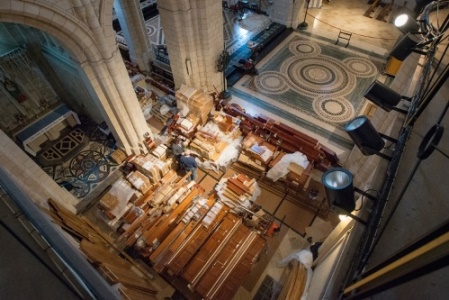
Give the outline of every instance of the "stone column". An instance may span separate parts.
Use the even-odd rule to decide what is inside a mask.
[[[20,186],[33,200],[35,202],[41,206],[48,207],[47,199],[51,198],[63,207],[76,214],[76,206],[80,201],[66,190],[62,188],[46,173],[12,140],[2,131],[0,129],[0,164],[15,180]]]
[[[299,24],[303,22],[304,20],[305,6],[307,2],[306,0],[278,0],[273,1],[270,16],[269,16],[272,21],[292,28],[297,28]]]
[[[114,5],[115,11],[117,16],[128,47],[131,61],[137,64],[141,70],[150,71],[150,61],[154,58],[154,54],[152,50],[150,40],[146,29],[143,15],[140,6],[140,2],[137,0],[115,0]]]
[[[166,39],[167,49],[169,54],[171,67],[173,73],[176,89],[185,84],[203,90],[204,92],[213,91],[214,86],[219,90],[223,90],[223,84],[222,73],[216,71],[216,65],[219,55],[224,50],[223,27],[222,2],[213,0],[158,0],[158,8]]]
[[[102,58],[94,62],[86,63],[83,67],[94,88],[103,104],[103,108],[108,117],[107,123],[113,132],[118,134],[117,138],[121,140],[127,154],[134,153],[138,154],[142,152],[146,153],[147,149],[142,142],[144,138],[144,134],[149,131],[148,126],[142,112],[123,61],[117,48],[111,48],[107,41],[95,11],[90,0],[82,0],[86,20],[97,43],[96,45],[99,50]]]

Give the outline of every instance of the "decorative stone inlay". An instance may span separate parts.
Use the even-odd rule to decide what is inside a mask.
[[[291,52],[296,55],[306,55],[315,56],[321,53],[321,49],[319,45],[313,42],[304,40],[298,40],[290,43],[288,47]]]
[[[74,157],[70,163],[70,171],[73,176],[88,183],[95,183],[99,182],[103,180],[109,175],[110,171],[110,166],[108,161],[101,152],[86,150],[79,153]]]
[[[284,75],[278,72],[270,71],[265,72],[259,76],[255,77],[254,84],[256,89],[263,92],[273,94],[279,94],[283,93],[289,89],[290,87]]]
[[[281,66],[280,73],[286,74],[291,84],[291,88],[298,92],[314,98],[317,96],[325,94],[331,94],[335,97],[343,96],[352,92],[356,85],[356,77],[351,73],[347,72],[346,66],[336,59],[331,57],[320,55],[314,57],[306,56],[296,56],[286,59]]]
[[[349,101],[344,98],[340,97],[336,98],[331,96],[324,95],[318,97],[314,99],[313,104],[313,108],[316,114],[322,118],[329,121],[340,123],[347,122],[353,118],[354,114],[354,107]]]
[[[377,68],[369,59],[361,57],[351,57],[344,60],[343,59],[343,63],[347,66],[348,70],[354,74],[359,77],[368,78],[377,75],[378,71]]]
[[[72,137],[68,135],[67,135],[57,142],[53,147],[53,148],[57,151],[63,156],[67,155],[70,151],[77,147],[80,143],[78,142]]]
[[[157,29],[154,27],[150,25],[147,24],[145,25],[148,35],[151,36],[155,33],[156,33]]]
[[[44,151],[44,152],[40,154],[45,160],[52,161],[57,161],[61,160],[63,156],[53,148],[50,148]]]

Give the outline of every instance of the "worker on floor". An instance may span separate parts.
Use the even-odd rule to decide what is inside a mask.
[[[182,168],[187,172],[191,171],[191,174],[188,179],[190,181],[196,181],[197,177],[197,171],[198,165],[194,157],[192,156],[191,155],[190,150],[186,150],[180,157],[179,160],[181,168]]]
[[[174,143],[172,144],[171,149],[174,156],[179,160],[180,157],[183,153],[184,155],[184,151],[183,140],[179,137],[177,137]]]

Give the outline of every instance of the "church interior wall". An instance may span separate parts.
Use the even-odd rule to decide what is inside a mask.
[[[68,105],[70,107],[79,113],[87,116],[91,119],[98,123],[103,122],[103,118],[97,106],[95,105],[96,101],[92,100],[97,97],[85,82],[88,82],[83,73],[79,69],[78,65],[69,61],[61,52],[61,56],[53,51],[46,50],[44,55],[61,81],[67,93],[67,98],[63,99]]]

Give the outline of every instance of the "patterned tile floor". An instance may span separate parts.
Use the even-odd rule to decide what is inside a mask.
[[[76,132],[82,132],[86,141],[85,146],[72,154],[71,148],[66,150],[68,157],[59,163],[53,165],[41,167],[59,184],[66,189],[76,197],[81,200],[94,190],[98,186],[112,173],[118,169],[118,166],[108,157],[116,147],[114,139],[103,134],[98,128],[97,124],[86,118],[80,117],[82,122],[80,126],[76,128]],[[59,140],[65,140],[64,136]],[[54,147],[61,142],[57,142]]]
[[[381,75],[385,58],[401,33],[391,24],[362,16],[370,5],[351,0],[344,0],[334,2],[323,2],[322,7],[309,9],[307,20],[309,27],[304,31],[298,30],[257,64],[260,74],[254,77],[247,75],[230,89],[233,94],[232,102],[240,104],[251,114],[261,113],[274,118],[282,118],[285,123],[312,136],[335,151],[343,163],[352,148],[352,143],[345,132],[341,131],[341,125],[362,112],[365,108],[363,96],[364,90],[370,83]],[[344,48],[345,44],[335,45],[340,30],[353,33],[348,47]],[[312,41],[307,45],[297,39],[305,35],[311,37]],[[310,56],[303,59],[296,57],[302,53]],[[349,10],[352,18],[347,17]],[[351,32],[350,28],[358,28]],[[329,94],[334,89],[334,95]],[[349,56],[356,56],[355,60]],[[288,49],[286,44],[290,42]]]
[[[375,80],[385,61],[384,57],[375,57],[351,50],[337,46],[325,39],[318,37],[311,38],[295,31],[288,38],[261,61],[257,65],[259,76],[245,76],[230,90],[237,96],[265,110],[274,111],[284,119],[288,119],[309,132],[313,132],[346,149],[352,148],[352,144],[346,134],[341,130],[341,126],[360,113],[365,103],[363,96],[367,87]]]

